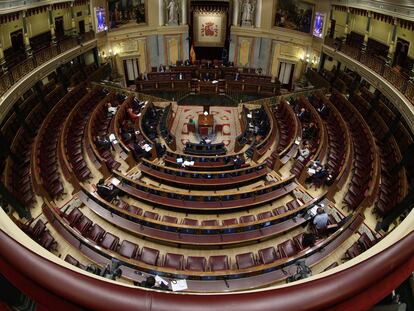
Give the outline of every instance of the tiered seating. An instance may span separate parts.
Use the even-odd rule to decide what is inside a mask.
[[[327,130],[328,142],[328,151],[326,165],[330,173],[334,178],[334,182],[332,186],[328,197],[332,198],[334,193],[344,185],[351,170],[352,165],[353,152],[349,130],[343,118],[335,106],[320,92],[317,92],[309,98],[313,106],[320,108],[323,104],[329,111],[325,124]]]
[[[227,150],[224,144],[224,143],[211,144],[207,144],[195,143],[187,142],[185,146],[184,152],[188,154],[195,155],[223,155],[227,153]]]
[[[173,114],[172,109],[172,105],[170,104],[164,109],[160,122],[159,127],[161,135],[164,140],[171,150],[175,151],[176,149],[176,140],[175,136],[171,134],[170,129],[172,122]]]
[[[363,218],[359,215],[354,216],[346,225],[343,230],[339,230],[327,238],[316,242],[315,246],[309,249],[299,245],[300,235],[279,244],[273,249],[263,249],[257,253],[253,252],[237,254],[233,264],[227,255],[217,255],[207,258],[200,256],[194,256],[168,252],[163,255],[159,250],[148,247],[141,247],[136,243],[126,240],[122,240],[116,236],[104,230],[95,224],[78,209],[74,209],[68,213],[60,215],[55,209],[44,208],[45,215],[59,230],[74,237],[71,243],[75,245],[81,242],[82,246],[77,246],[81,252],[94,261],[104,258],[113,257],[122,260],[124,266],[123,273],[126,277],[134,279],[133,275],[137,275],[137,269],[148,272],[156,269],[158,274],[169,277],[178,273],[197,278],[208,276],[211,281],[206,280],[198,285],[208,288],[210,282],[225,275],[237,279],[251,275],[266,275],[260,272],[276,273],[272,281],[285,278],[286,274],[279,270],[282,266],[289,265],[301,257],[305,258],[308,265],[314,264],[329,254],[338,244],[351,235],[361,222]],[[254,286],[267,284],[269,280],[265,278],[255,282]],[[324,248],[324,252],[317,252],[319,248]],[[190,278],[188,282],[192,283]]]
[[[180,169],[176,169],[158,165],[142,158],[142,161],[139,165],[141,172],[145,175],[149,176],[153,179],[163,182],[181,186],[185,185],[189,188],[206,187],[214,187],[215,189],[225,187],[234,187],[238,185],[253,182],[266,176],[268,169],[263,165],[257,165],[253,167],[248,167],[230,171],[212,172],[191,172]]]
[[[68,115],[74,105],[86,92],[85,88],[81,86],[78,86],[62,98],[59,102],[48,115],[44,121],[34,143],[32,155],[32,173],[35,177],[35,184],[40,194],[47,196],[48,194],[53,200],[64,193],[64,187],[61,180],[59,172],[58,153],[58,143],[60,136],[59,136],[64,120]]]
[[[84,181],[92,176],[85,160],[82,147],[85,129],[88,119],[88,117],[95,106],[105,95],[97,89],[94,90],[85,95],[79,102],[68,117],[63,127],[60,147],[62,158],[62,169],[69,181],[71,178],[71,172],[75,175],[78,181]]]
[[[96,144],[96,137],[104,137],[109,139],[109,133],[110,126],[113,116],[112,114],[108,113],[107,107],[107,103],[111,103],[113,107],[117,107],[119,103],[115,97],[115,93],[110,93],[99,102],[93,110],[88,122],[87,133],[87,141],[90,147],[92,147],[92,152],[87,148],[88,155],[92,158],[95,165],[98,169],[100,169],[104,176],[108,176],[110,171],[119,169],[122,164],[115,160],[110,150],[107,150]]]
[[[32,223],[25,225],[22,226],[22,230],[24,231],[34,240],[40,245],[46,249],[50,251],[56,244],[55,240],[48,229],[47,228],[45,223],[40,219],[38,219],[34,224]]]
[[[330,99],[335,105],[347,121],[351,132],[355,155],[353,173],[351,183],[348,191],[344,198],[344,203],[349,209],[354,210],[362,204],[369,206],[376,194],[379,182],[379,161],[374,139],[367,125],[362,117],[354,107],[341,95],[335,92]]]
[[[379,215],[384,216],[391,211],[396,204],[405,196],[407,188],[404,170],[394,172],[393,169],[401,160],[401,155],[398,147],[392,135],[386,136],[389,130],[387,125],[376,111],[373,111],[370,107],[369,103],[360,96],[356,94],[352,96],[351,101],[363,116],[369,125],[376,139],[376,144],[380,152],[379,153],[381,160],[381,182],[380,182],[378,195],[376,201],[375,210]]]
[[[163,110],[156,107],[151,103],[148,103],[145,107],[142,113],[142,117],[139,119],[140,127],[142,130],[142,132],[150,142],[152,142],[158,137],[158,133],[157,131],[160,120],[163,113]]]

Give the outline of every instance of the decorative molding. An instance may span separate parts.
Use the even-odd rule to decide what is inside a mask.
[[[401,0],[332,0],[330,5],[335,5],[356,8],[393,16],[410,21],[414,21],[414,2],[409,0],[405,1]]]

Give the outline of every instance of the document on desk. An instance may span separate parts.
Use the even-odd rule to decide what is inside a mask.
[[[111,143],[112,142],[116,140],[116,137],[113,133],[109,135],[109,139]]]
[[[168,281],[167,281],[159,276],[157,274],[155,277],[155,281],[159,283],[160,285],[161,283],[168,286]]]
[[[115,186],[119,185],[121,182],[120,180],[114,177],[111,179],[111,183]]]
[[[171,281],[171,285],[172,291],[179,291],[184,290],[188,288],[187,283],[185,279],[181,279],[183,280],[173,280]]]

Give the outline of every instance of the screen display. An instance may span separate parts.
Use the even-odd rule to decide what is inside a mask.
[[[325,14],[324,13],[316,12],[314,21],[313,34],[315,37],[322,38],[323,36],[324,22],[325,18]]]
[[[101,7],[97,7],[95,8],[96,24],[96,32],[100,32],[106,30],[106,22],[105,9]]]

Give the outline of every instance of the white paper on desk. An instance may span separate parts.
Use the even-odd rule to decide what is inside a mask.
[[[161,284],[162,283],[168,286],[168,282],[159,276],[157,274],[155,277],[155,281]]]
[[[252,114],[250,113],[248,113],[247,116],[247,118],[252,118]]]
[[[177,158],[176,161],[178,163],[183,163],[183,158]]]
[[[116,186],[120,184],[122,182],[120,180],[114,177],[111,179],[111,183]]]
[[[187,283],[185,279],[181,279],[183,280],[173,280],[171,281],[171,285],[172,291],[177,291],[184,290],[188,288]]]
[[[308,171],[308,173],[313,175],[313,174],[317,173],[315,172],[317,171],[311,168],[309,168]]]
[[[110,142],[114,142],[112,141],[116,140],[116,138],[114,134],[113,133],[109,135],[109,138]]]
[[[314,205],[311,209],[308,210],[308,214],[313,217],[314,216],[317,214],[317,210],[319,207],[318,205]]]

